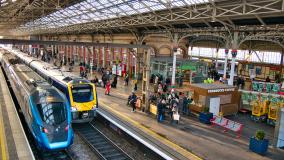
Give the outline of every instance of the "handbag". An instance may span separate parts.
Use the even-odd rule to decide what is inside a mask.
[[[173,115],[173,119],[179,121],[180,115],[177,113]]]

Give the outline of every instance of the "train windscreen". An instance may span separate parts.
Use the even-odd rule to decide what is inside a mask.
[[[42,121],[47,124],[50,125],[58,125],[65,121],[67,117],[67,110],[63,102],[53,102],[51,103],[47,103],[37,104],[37,108],[41,117]]]
[[[90,85],[82,85],[80,86],[74,86],[72,87],[72,91],[73,101],[79,103],[85,102],[89,102],[93,100],[94,100],[93,91],[93,87]]]

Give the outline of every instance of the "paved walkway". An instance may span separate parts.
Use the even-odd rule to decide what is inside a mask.
[[[128,95],[132,92],[130,87],[123,86],[122,80],[119,80],[117,89],[111,88],[111,96],[104,95],[104,88],[98,88],[99,103],[101,107],[111,112],[113,112],[126,121],[132,122],[134,126],[144,126],[140,128],[146,134],[150,134],[144,129],[146,128],[157,134],[154,137],[155,139],[158,134],[160,139],[165,139],[161,141],[171,147],[181,148],[193,154],[204,159],[231,159],[235,160],[244,159],[264,159],[275,159],[284,160],[284,150],[271,148],[266,156],[260,156],[248,150],[248,139],[247,135],[237,140],[235,133],[224,134],[221,128],[216,127],[212,129],[210,126],[200,123],[196,117],[181,117],[181,121],[178,125],[172,124],[167,120],[161,124],[157,122],[154,116],[139,111],[135,113],[131,113],[131,108],[125,105]]]
[[[123,85],[123,78],[119,78],[117,88],[112,88],[111,91],[110,96],[104,94],[104,88],[97,87],[98,92],[100,108],[101,107],[115,114],[123,120],[128,122],[137,127],[146,134],[150,134],[153,138],[158,139],[164,144],[180,152],[184,155],[190,155],[191,159],[197,159],[200,157],[203,159],[210,159],[214,160],[225,159],[237,160],[241,159],[248,160],[254,159],[261,160],[273,159],[274,160],[284,160],[284,150],[270,148],[268,154],[265,156],[261,156],[248,150],[248,137],[243,137],[239,139],[235,138],[235,133],[224,134],[221,128],[216,127],[212,128],[209,126],[199,122],[196,117],[181,117],[181,120],[179,124],[171,124],[167,121],[160,123],[157,122],[154,116],[139,111],[135,113],[131,113],[131,108],[126,105],[128,95],[132,92],[132,87],[130,84],[128,87]],[[78,69],[75,68],[74,72],[79,75]],[[138,89],[141,93],[141,84],[139,84]],[[98,73],[97,76],[100,80],[101,77]],[[88,77],[92,80],[92,75]]]

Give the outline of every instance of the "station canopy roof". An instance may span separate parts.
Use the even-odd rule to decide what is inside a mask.
[[[25,29],[38,29],[55,28],[89,22],[104,20],[115,18],[120,18],[128,16],[135,15],[169,9],[188,6],[209,3],[215,0],[86,0],[81,2],[80,2],[73,5],[56,11],[43,17],[37,19],[26,23],[20,26],[20,28]]]

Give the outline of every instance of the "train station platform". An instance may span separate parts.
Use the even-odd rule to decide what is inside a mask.
[[[17,113],[15,106],[12,99],[7,85],[2,71],[0,68],[0,159],[5,160],[31,160],[35,159],[27,139],[20,120]]]
[[[252,159],[265,160],[267,159],[280,160],[284,159],[284,150],[274,148],[270,147],[266,156],[261,156],[250,151],[249,150],[249,140],[247,136],[244,136],[238,139],[234,133],[223,133],[221,128],[212,127],[208,125],[199,122],[197,118],[193,116],[181,116],[180,124],[171,124],[168,119],[162,123],[158,123],[156,119],[153,115],[139,111],[132,113],[130,107],[126,105],[128,96],[132,90],[132,85],[124,86],[121,77],[116,89],[112,88],[109,96],[104,94],[105,89],[98,87],[99,104],[102,109],[111,114],[114,115],[124,123],[128,124],[138,132],[148,137],[154,143],[161,148],[174,155],[178,155],[178,159],[226,159],[237,160],[241,159],[248,160]]]
[[[276,160],[280,160],[284,159],[284,150],[274,148],[270,147],[267,156],[261,156],[250,151],[249,150],[249,136],[243,136],[237,139],[234,133],[230,134],[230,133],[225,134],[221,128],[215,127],[213,128],[208,125],[200,123],[195,116],[181,116],[180,124],[171,124],[168,119],[162,123],[158,123],[154,115],[140,111],[132,113],[131,108],[126,105],[128,97],[133,89],[133,86],[130,81],[129,86],[124,86],[123,78],[119,76],[117,87],[111,89],[110,95],[104,95],[105,89],[100,87],[97,87],[100,108],[106,112],[116,117],[120,121],[128,125],[128,126],[141,134],[161,149],[177,157],[173,159],[228,159],[237,160],[241,159],[248,160],[252,159],[265,160],[271,159]],[[73,73],[79,76],[79,67],[77,66],[73,68]],[[100,80],[102,75],[95,73],[87,76],[91,79],[96,75]],[[141,83],[138,86],[138,96],[141,91]],[[67,70],[63,68],[67,66],[63,66],[62,70]]]

